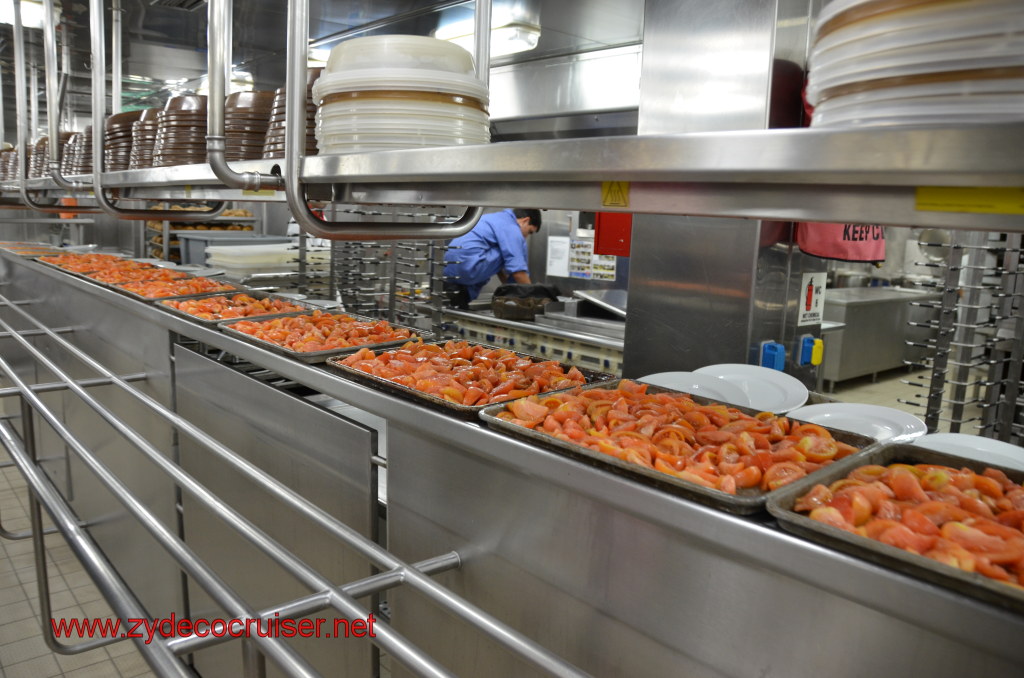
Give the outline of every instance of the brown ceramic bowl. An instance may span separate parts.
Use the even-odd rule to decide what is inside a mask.
[[[234,111],[255,111],[268,109],[273,105],[274,92],[270,91],[249,91],[245,92],[236,92],[227,96],[225,103],[225,110],[229,115]]]
[[[115,127],[122,126],[130,126],[132,122],[139,120],[142,114],[142,110],[137,110],[135,111],[128,111],[108,116],[105,122],[105,128],[109,130]]]
[[[181,95],[170,98],[166,103],[164,109],[164,113],[179,112],[201,112],[205,113],[207,109],[207,97],[202,95],[196,95]]]

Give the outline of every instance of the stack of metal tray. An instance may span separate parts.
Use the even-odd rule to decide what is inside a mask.
[[[410,330],[414,336],[384,343],[369,344],[311,352],[298,352],[234,329],[230,326],[239,322],[260,322],[264,320],[308,315],[314,310],[320,310],[329,315],[346,315],[358,321],[376,323],[379,319],[348,313],[333,313],[326,311],[320,306],[307,312],[299,312],[269,316],[258,316],[254,318],[244,318],[222,321],[217,325],[224,333],[278,354],[306,363],[316,363],[323,362],[332,356],[343,356],[352,354],[363,348],[370,348],[374,350],[381,350],[400,346],[419,337],[427,341],[434,339],[433,333],[403,325],[388,323],[394,328]]]
[[[796,500],[808,492],[818,483],[828,485],[847,476],[852,470],[865,465],[886,465],[894,463],[930,464],[969,469],[979,474],[986,468],[998,469],[1016,483],[1024,483],[1024,471],[984,463],[903,443],[880,445],[862,455],[858,455],[841,460],[810,476],[801,479],[773,493],[767,504],[768,511],[776,518],[783,529],[813,541],[874,563],[1020,614],[1024,613],[1024,590],[1001,583],[978,573],[965,571],[938,562],[926,557],[821,523],[793,510]]]
[[[577,460],[623,476],[642,484],[734,514],[749,515],[763,511],[769,498],[784,488],[768,492],[755,488],[738,490],[735,495],[701,486],[658,471],[620,460],[614,457],[594,451],[584,446],[559,439],[547,434],[523,427],[498,418],[498,414],[505,409],[505,403],[486,407],[479,416],[490,426],[504,433],[565,455]],[[861,449],[847,459],[859,458],[878,441],[860,434],[823,427],[836,440]],[[700,405],[715,405],[722,404],[751,416],[757,415],[760,411],[691,394],[686,394]],[[647,384],[647,393],[681,393],[683,392]],[[621,379],[583,387],[617,389]],[[817,478],[830,466],[808,474],[807,478]]]
[[[396,394],[439,409],[461,418],[475,420],[488,408],[497,406],[492,404],[469,406],[451,402],[435,395],[426,393],[361,371],[342,364],[340,360],[328,359],[328,364],[354,380],[390,393]],[[615,377],[613,375],[581,367],[575,366],[585,377],[587,384],[596,384]],[[512,352],[517,356],[537,362],[549,362],[551,360],[529,354],[512,351],[508,349],[470,341],[459,342],[495,350],[504,350]],[[558,363],[566,370],[574,366],[566,363]],[[437,341],[434,345],[443,346],[447,341]],[[503,408],[504,402],[496,405]],[[562,391],[550,391],[545,394],[558,392]]]
[[[189,297],[188,299],[197,300],[222,296],[230,296],[234,294],[243,293],[259,300],[270,298],[279,299],[303,308],[305,310],[265,314],[252,316],[229,318],[205,319],[164,304],[165,301],[177,301],[181,299],[160,298],[156,304],[157,308],[199,324],[209,326],[213,326],[223,322],[229,322],[245,320],[262,320],[295,314],[310,313],[316,310],[323,310],[322,306],[306,303],[300,300],[280,296],[270,293],[253,290],[242,292],[229,292],[211,293]]]

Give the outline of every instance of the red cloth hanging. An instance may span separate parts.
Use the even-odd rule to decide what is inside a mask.
[[[884,226],[878,225],[850,224],[819,222],[799,222],[796,227],[796,240],[801,251],[822,258],[858,262],[879,262],[885,260],[885,233]]]

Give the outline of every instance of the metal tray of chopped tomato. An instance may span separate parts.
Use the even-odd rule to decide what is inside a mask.
[[[44,260],[40,257],[47,256],[53,256],[61,254],[63,253],[58,251],[57,252],[35,255],[35,260],[42,265],[62,272],[63,273],[84,278],[89,273],[95,272],[95,271],[100,269],[93,269],[85,271],[78,271],[72,270],[58,264]],[[111,255],[123,260],[124,258],[117,255]]]
[[[393,323],[389,323],[393,328],[410,330],[412,336],[385,342],[330,349],[321,351],[300,352],[231,328],[234,323],[245,322],[254,322],[306,315],[310,315],[312,311],[321,311],[326,315],[342,315],[350,317],[359,322],[377,323],[382,319],[347,313],[332,313],[319,306],[309,311],[282,314],[278,314],[272,317],[260,316],[227,320],[217,324],[220,330],[229,335],[273,352],[302,362],[311,364],[323,362],[333,356],[346,356],[356,352],[363,348],[380,349],[390,349],[421,338],[430,341],[435,337],[432,332],[417,329],[413,327]]]
[[[569,441],[499,418],[498,414],[507,409],[506,402],[483,409],[480,416],[489,426],[515,437],[563,454],[577,460],[626,477],[632,480],[681,497],[737,515],[750,515],[764,511],[767,500],[782,488],[764,491],[757,487],[737,488],[735,494],[694,482],[593,450],[583,445]],[[638,384],[646,388],[646,393],[654,395],[663,393],[688,396],[699,406],[724,406],[728,409],[753,417],[763,414],[785,419],[784,415],[776,415],[675,390],[647,384]],[[858,449],[847,458],[858,457],[865,451],[878,443],[875,439],[856,433],[790,420],[798,424],[826,430],[835,441]],[[615,390],[626,380],[616,380],[584,386],[581,390],[599,388]],[[809,473],[807,477],[817,477],[827,466]]]
[[[229,288],[215,292],[203,292],[191,294],[156,297],[148,297],[124,288],[123,285],[128,283],[121,283],[113,284],[97,282],[97,284],[103,285],[135,299],[145,302],[152,303],[167,300],[174,300],[192,298],[209,294],[234,294],[243,292],[248,293],[249,291],[247,287],[224,280],[218,280],[217,282]],[[186,276],[186,277],[171,281],[165,282],[182,282],[194,279],[198,276]],[[145,282],[155,282],[153,281],[142,281]]]
[[[245,291],[208,293],[184,298],[160,298],[155,306],[167,312],[197,323],[208,326],[213,326],[222,322],[226,322],[257,319],[264,320],[294,314],[310,313],[315,310],[323,310],[320,306],[305,303],[299,300],[283,297],[270,293],[253,290]],[[174,301],[199,300],[221,296],[231,297],[237,294],[245,294],[255,299],[260,300],[268,298],[279,299],[299,307],[301,309],[284,312],[278,312],[242,317],[206,319],[170,306],[163,302]]]
[[[979,475],[986,469],[993,469],[1018,485],[1024,483],[1024,471],[1013,469],[927,449],[908,443],[890,443],[877,446],[863,455],[840,460],[814,476],[801,479],[773,494],[766,507],[783,529],[823,545],[913,577],[1024,615],[1024,581],[1018,579],[1015,587],[975,571],[967,571],[914,552],[816,520],[794,510],[797,500],[807,494],[819,484],[829,486],[848,477],[851,472],[864,467],[898,464],[916,465],[921,464],[970,470]],[[888,541],[913,545],[925,550],[929,547],[916,531],[914,536],[900,535],[898,529]],[[1021,528],[1024,511],[1023,507],[1012,513],[1022,540],[1024,533]],[[945,555],[934,555],[962,561],[972,559],[951,552]],[[977,538],[977,533],[964,530],[959,539]],[[905,524],[901,513],[900,525],[915,524],[909,515]],[[979,543],[982,548],[993,548],[994,544]],[[1001,552],[998,560],[1014,555]],[[928,506],[935,509],[937,502],[931,501]],[[950,508],[950,512],[962,515],[957,509]],[[978,569],[980,561],[976,561],[973,568]],[[1024,558],[1024,549],[1017,556]]]
[[[494,402],[483,405],[466,405],[450,401],[438,396],[403,385],[378,376],[366,373],[343,364],[338,360],[328,359],[328,364],[352,379],[382,390],[433,406],[465,419],[476,420],[488,407],[495,407]],[[614,379],[614,375],[564,363],[558,362],[559,366],[566,372],[574,366],[585,377],[587,385]],[[461,340],[456,343],[463,343],[473,347],[507,351],[521,358],[530,360],[535,363],[546,362],[557,362],[529,354],[513,351],[509,349],[471,341]],[[439,346],[444,346],[448,341],[427,342]],[[553,393],[559,391],[548,391],[544,393]],[[503,405],[505,401],[496,405]]]

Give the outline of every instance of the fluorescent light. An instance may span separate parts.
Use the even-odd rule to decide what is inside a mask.
[[[44,9],[42,3],[38,0],[22,0],[20,4],[22,25],[26,28],[41,29],[43,25]],[[14,3],[9,0],[5,0],[0,6],[0,23],[14,25]],[[56,6],[54,9],[54,16],[55,24],[59,22],[60,11]]]
[[[492,26],[490,42],[490,57],[498,57],[530,50],[537,46],[541,32],[540,25],[513,20],[507,8],[497,8],[492,18]],[[473,51],[474,23],[473,17],[444,23],[434,31],[434,37],[454,43],[471,52]]]

